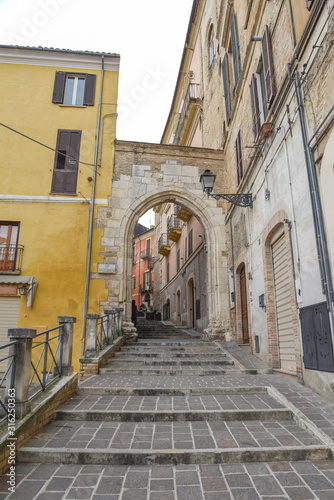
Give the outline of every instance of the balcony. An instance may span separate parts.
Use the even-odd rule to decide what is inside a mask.
[[[5,274],[10,273],[19,274],[21,273],[23,253],[24,247],[23,245],[0,245],[0,274]]]
[[[139,293],[143,294],[151,292],[153,292],[153,281],[150,281],[139,285]]]
[[[169,241],[166,234],[162,234],[159,239],[158,242],[158,252],[160,255],[167,256],[169,253],[171,249],[171,244],[170,246]]]
[[[188,209],[184,207],[180,207],[180,210],[178,211],[177,218],[185,222],[189,222],[192,216],[192,214]]]
[[[181,235],[182,230],[181,228],[181,224],[179,218],[176,217],[176,215],[172,215],[168,218],[167,223],[167,236],[169,240],[176,242],[178,241]]]
[[[150,259],[152,255],[151,250],[150,248],[147,248],[145,249],[140,252],[140,256],[141,260],[143,260]]]
[[[150,257],[149,259],[148,257],[147,264],[149,270],[153,270],[154,269],[154,265],[155,261],[154,257]]]
[[[202,100],[201,99],[201,89],[200,84],[194,83],[190,83],[187,90],[176,130],[174,139],[173,144],[184,144],[189,133],[192,128],[193,124],[195,118],[197,113],[199,113]]]

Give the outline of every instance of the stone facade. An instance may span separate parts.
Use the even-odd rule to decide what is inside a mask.
[[[206,267],[207,271],[207,292],[208,325],[207,332],[210,338],[225,338],[225,334],[230,331],[228,304],[228,289],[226,267],[226,239],[221,229],[225,221],[222,208],[218,207],[216,201],[209,199],[204,195],[199,182],[200,174],[207,168],[217,171],[222,166],[223,156],[221,151],[215,150],[119,141],[115,141],[115,161],[111,195],[106,210],[112,215],[107,218],[101,243],[105,250],[104,261],[113,251],[117,255],[112,262],[116,265],[114,273],[106,278],[110,307],[119,306],[124,307],[125,320],[122,330],[130,334],[135,331],[131,321],[131,280],[132,258],[132,241],[134,229],[139,217],[152,207],[167,202],[172,202],[186,207],[199,218],[204,229],[207,249]]]

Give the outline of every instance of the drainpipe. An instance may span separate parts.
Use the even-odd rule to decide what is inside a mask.
[[[298,240],[297,235],[296,224],[296,220],[293,194],[291,174],[290,164],[287,147],[286,140],[286,132],[283,126],[281,126],[283,133],[283,139],[285,159],[287,168],[288,175],[289,189],[292,217],[291,225],[289,227],[290,235],[292,228],[293,235],[294,245],[296,249],[296,259],[294,259],[294,265],[297,269],[299,275],[300,271],[300,256]]]
[[[291,0],[289,0],[289,7],[291,23],[292,31],[293,40],[294,48],[295,48],[297,43],[296,42],[296,38],[295,29],[293,13],[292,7]]]
[[[101,112],[102,104],[102,95],[104,75],[104,55],[102,55],[101,68],[101,76],[100,95],[97,126],[95,146],[94,163],[94,169],[92,191],[90,206],[89,231],[87,247],[86,279],[85,289],[84,306],[83,324],[82,341],[82,349],[81,356],[84,352],[84,343],[86,327],[86,319],[88,306],[89,284],[90,275],[91,255],[92,239],[93,227],[94,205],[95,198],[96,180],[97,170],[98,150],[100,135]]]
[[[330,312],[332,321],[332,329],[334,324],[333,286],[329,260],[327,243],[326,238],[318,184],[315,169],[314,160],[308,142],[305,114],[302,97],[299,73],[296,71],[293,78],[296,93],[298,108],[298,112],[300,120],[306,165],[308,175],[310,192],[312,204],[312,208],[318,251],[318,257],[320,261],[321,272],[321,276],[326,296],[327,306]],[[288,75],[291,79],[290,70],[290,65],[288,65]]]

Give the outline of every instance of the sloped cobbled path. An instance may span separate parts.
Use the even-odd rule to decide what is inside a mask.
[[[303,386],[271,374],[265,365],[232,343],[209,343],[166,325],[154,322],[141,330],[138,342],[126,345],[99,374],[80,384],[77,394],[56,412],[54,420],[20,449],[16,492],[8,495],[5,476],[0,479],[0,499],[49,500],[99,499],[124,500],[181,500],[334,499],[334,465],[332,458],[334,431],[334,406]]]

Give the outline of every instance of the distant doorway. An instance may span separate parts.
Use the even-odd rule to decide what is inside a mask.
[[[249,344],[249,337],[248,314],[247,292],[246,279],[245,265],[242,265],[240,272],[240,289],[241,311],[242,337],[242,344]]]
[[[191,328],[195,328],[195,317],[194,296],[194,281],[192,278],[188,281],[187,290],[187,304],[188,326]]]

